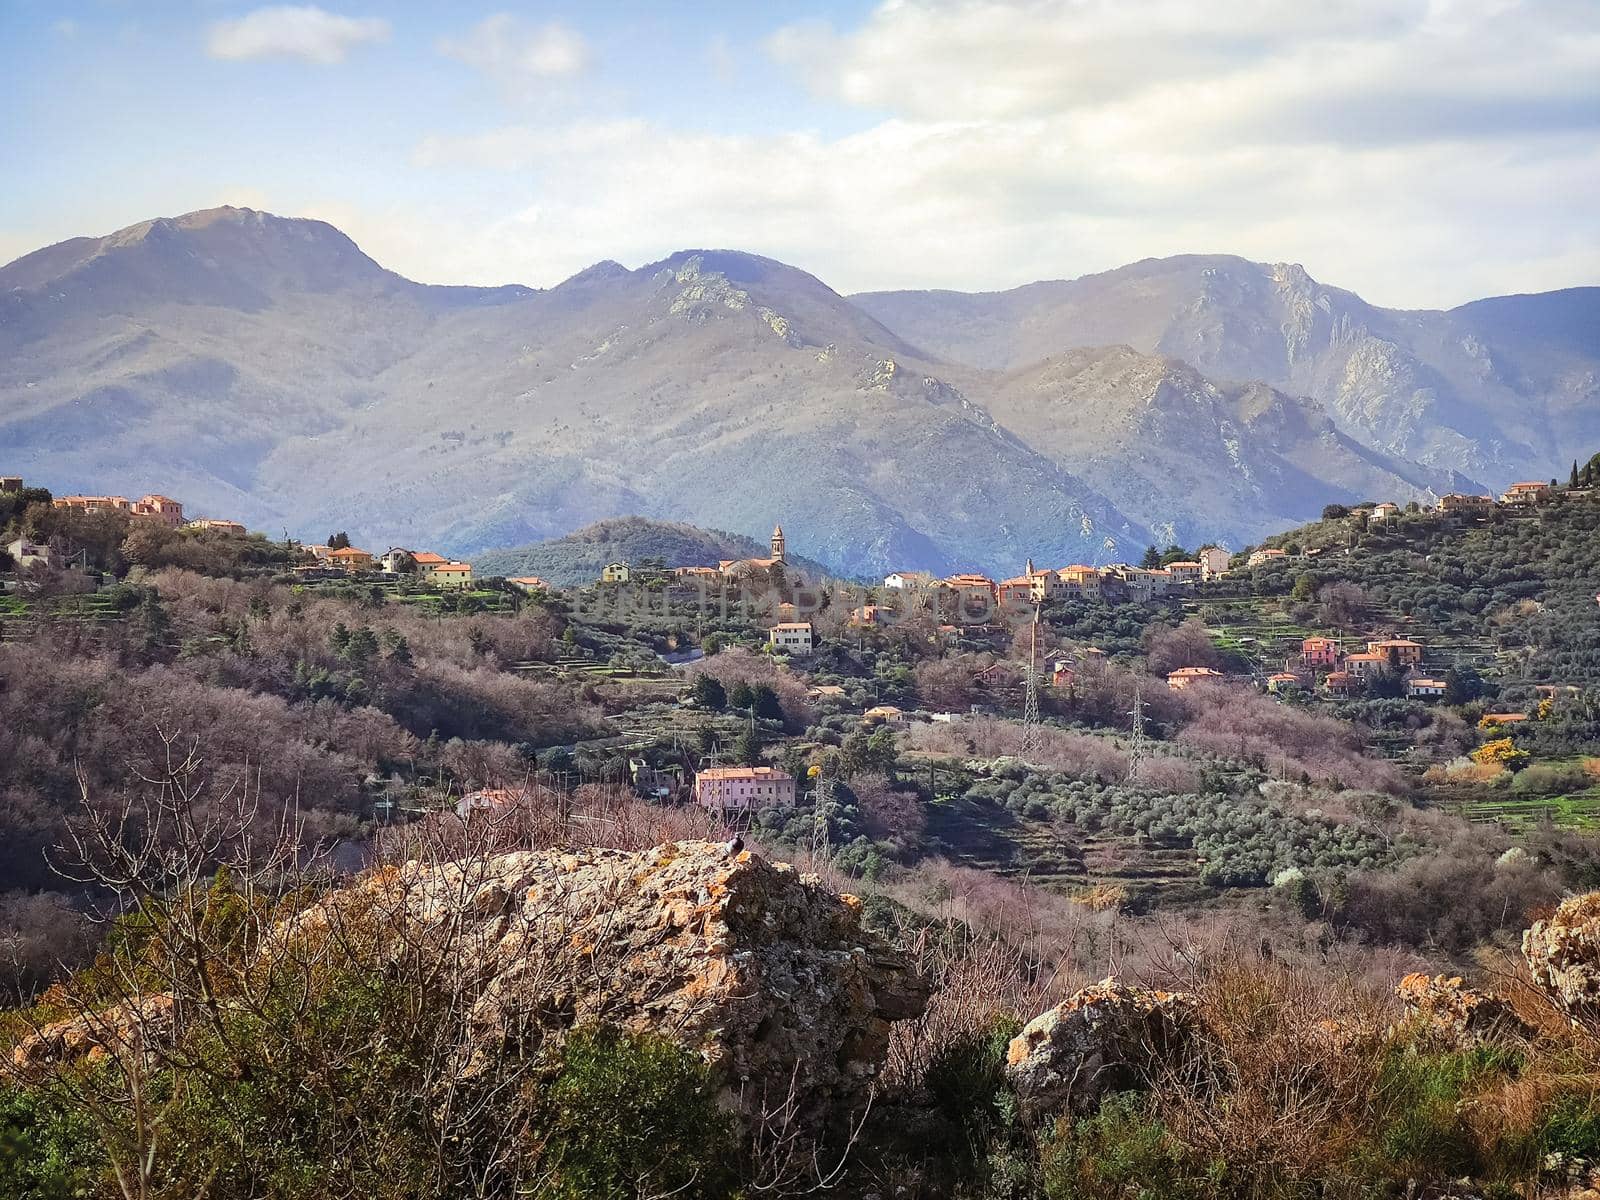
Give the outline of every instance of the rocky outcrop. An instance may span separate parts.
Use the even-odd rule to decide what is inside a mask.
[[[24,1075],[36,1073],[57,1062],[96,1061],[107,1057],[142,1053],[145,1047],[171,1039],[177,1023],[176,1006],[170,995],[156,994],[46,1025],[19,1040],[12,1051],[12,1066]]]
[[[1538,921],[1524,933],[1522,946],[1533,983],[1540,988],[1572,1019],[1587,1022],[1600,1021],[1600,892],[1592,892],[1565,900],[1548,919]]]
[[[518,852],[454,862],[412,862],[375,871],[277,926],[258,952],[262,967],[333,962],[353,947],[398,971],[414,968],[453,998],[461,1028],[456,1069],[466,1077],[486,1072],[502,1055],[527,1053],[579,1026],[598,1023],[666,1037],[700,1055],[722,1086],[726,1102],[753,1115],[783,1107],[804,1124],[847,1115],[861,1103],[887,1052],[890,1022],[922,1014],[928,989],[899,953],[860,925],[860,901],[831,892],[814,877],[746,852],[731,857],[722,843],[680,841],[637,853],[602,849]],[[19,1067],[97,1055],[181,1033],[170,996],[151,996],[126,1012],[114,1008],[42,1030],[15,1051]]]
[[[1144,1087],[1152,1073],[1181,1073],[1192,1059],[1199,1019],[1194,996],[1127,985],[1110,978],[1083,990],[1029,1022],[1008,1047],[1006,1077],[1017,1094],[1025,1119],[1034,1120],[1060,1114],[1082,1115],[1094,1111],[1107,1093]]]
[[[1407,1030],[1413,1035],[1441,1048],[1463,1050],[1491,1042],[1527,1036],[1531,1031],[1506,1001],[1497,996],[1465,986],[1459,976],[1429,976],[1424,972],[1414,972],[1404,977],[1395,990],[1405,1009]]]

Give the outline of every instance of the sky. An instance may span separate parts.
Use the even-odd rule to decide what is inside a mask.
[[[806,269],[841,292],[908,286],[992,290],[1177,253],[1222,253],[1303,265],[1316,277],[1392,307],[1446,307],[1486,295],[1600,284],[1600,0],[896,0],[501,3],[248,4],[211,0],[0,0],[0,262],[54,241],[227,203],[334,222],[382,264],[423,282],[549,286],[603,258],[636,267],[686,247],[725,247],[762,253]]]

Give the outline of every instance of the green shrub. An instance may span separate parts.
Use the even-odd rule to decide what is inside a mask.
[[[573,1033],[564,1047],[561,1068],[546,1097],[539,1173],[551,1181],[538,1194],[563,1200],[629,1200],[640,1195],[690,1195],[711,1200],[736,1194],[734,1123],[718,1106],[704,1066],[692,1055],[663,1039],[590,1028]]]
[[[1464,1114],[1463,1100],[1500,1078],[1512,1077],[1520,1067],[1520,1056],[1504,1048],[1486,1047],[1441,1055],[1396,1051],[1385,1064],[1379,1078],[1376,1148],[1383,1162],[1382,1171],[1391,1178],[1446,1179],[1478,1174],[1484,1169],[1482,1152]]]
[[[1050,1200],[1201,1200],[1212,1193],[1211,1181],[1159,1121],[1150,1116],[1137,1096],[1126,1094],[1109,1098],[1095,1115],[1070,1125],[1064,1120],[1041,1148],[1041,1169],[1044,1195]]]
[[[1546,1118],[1540,1132],[1540,1140],[1545,1154],[1558,1154],[1566,1159],[1581,1159],[1590,1162],[1600,1161],[1600,1106],[1588,1095],[1563,1097]]]
[[[103,1174],[104,1163],[91,1130],[42,1092],[5,1087],[0,1088],[0,1196],[7,1200],[64,1200],[89,1194],[92,1182]]]

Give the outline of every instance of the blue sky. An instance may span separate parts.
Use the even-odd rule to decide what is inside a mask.
[[[1,0],[0,261],[55,240],[227,202],[334,221],[384,264],[425,281],[548,285],[603,257],[634,266],[686,246],[735,246],[793,261],[843,291],[893,286],[997,287],[1100,270],[1142,257],[1194,250],[1304,263],[1314,275],[1390,305],[1443,306],[1487,294],[1600,282],[1600,0],[1349,0],[1321,7],[1270,0],[893,0],[876,4],[632,3],[251,5],[212,0]]]

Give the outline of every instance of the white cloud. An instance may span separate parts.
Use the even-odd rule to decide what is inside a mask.
[[[501,127],[468,137],[426,137],[413,154],[417,167],[452,174],[473,194],[499,193],[499,214],[478,225],[440,226],[438,245],[393,233],[401,268],[428,279],[550,283],[602,257],[640,263],[688,246],[730,246],[766,253],[808,269],[841,290],[902,286],[997,287],[1108,268],[1149,255],[1227,251],[1267,261],[1302,261],[1316,276],[1385,304],[1433,307],[1492,293],[1594,283],[1600,270],[1590,199],[1600,188],[1600,39],[1584,25],[1593,0],[1361,0],[1312,8],[1265,0],[1216,5],[1177,0],[890,0],[848,32],[809,24],[778,31],[768,50],[826,98],[862,109],[862,129],[839,138],[780,128],[760,136],[701,133],[636,119]]]
[[[510,91],[521,91],[549,80],[578,76],[588,67],[592,54],[582,34],[556,21],[531,26],[509,12],[490,15],[460,36],[440,39],[439,52],[484,73]]]
[[[220,59],[295,58],[328,66],[343,61],[350,49],[362,44],[386,40],[392,31],[389,22],[381,18],[340,16],[314,6],[274,6],[257,9],[240,18],[216,22],[210,27],[207,46],[209,56]]]

